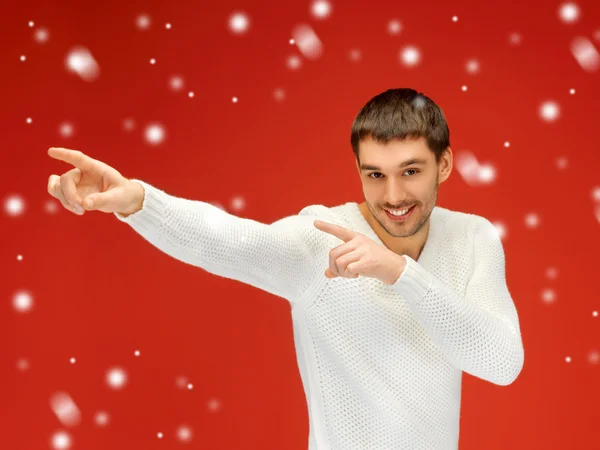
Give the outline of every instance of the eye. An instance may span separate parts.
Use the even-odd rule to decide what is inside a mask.
[[[374,179],[382,179],[379,177],[374,177],[376,178],[371,177],[371,175],[378,174],[382,175],[381,174],[380,172],[374,172],[370,174],[369,173],[368,177]],[[415,172],[415,174],[419,172],[417,169],[408,169],[404,172]]]

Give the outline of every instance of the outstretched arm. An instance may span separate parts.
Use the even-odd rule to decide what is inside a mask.
[[[165,253],[181,261],[203,269],[213,274],[243,282],[294,302],[299,300],[311,281],[311,274],[319,247],[319,239],[323,239],[313,225],[315,217],[310,210],[310,206],[303,209],[299,214],[283,218],[271,224],[266,224],[232,215],[213,205],[205,202],[175,197],[143,181],[133,179],[144,188],[145,192],[141,210],[127,216],[115,213],[118,219],[127,223],[146,240]]]

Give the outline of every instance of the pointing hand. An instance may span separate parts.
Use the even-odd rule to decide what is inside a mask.
[[[77,150],[51,147],[48,151],[48,155],[53,158],[70,164],[75,167],[59,176],[54,174],[50,175],[47,188],[50,195],[60,200],[65,208],[82,216],[85,210],[90,211],[96,210],[108,213],[118,212],[125,214],[129,214],[140,208],[140,204],[143,199],[143,188],[140,184],[123,177],[117,170],[102,162],[94,159]]]

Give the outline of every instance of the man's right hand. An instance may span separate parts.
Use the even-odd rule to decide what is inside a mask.
[[[48,182],[48,190],[49,194],[60,200],[65,208],[79,215],[83,215],[85,211],[101,211],[107,213],[112,213],[116,212],[127,216],[136,212],[142,208],[144,196],[144,190],[143,186],[122,176],[117,170],[102,162],[94,159],[77,150],[51,147],[48,151],[48,156],[71,164],[75,167],[60,176],[54,174],[50,175]],[[77,205],[82,209],[77,211]]]

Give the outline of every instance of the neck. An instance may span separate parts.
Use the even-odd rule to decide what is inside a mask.
[[[400,255],[406,254],[414,260],[418,259],[426,243],[430,226],[430,216],[423,226],[413,235],[406,237],[395,237],[389,234],[379,223],[373,216],[365,201],[359,205],[361,212],[373,230],[388,249]]]

